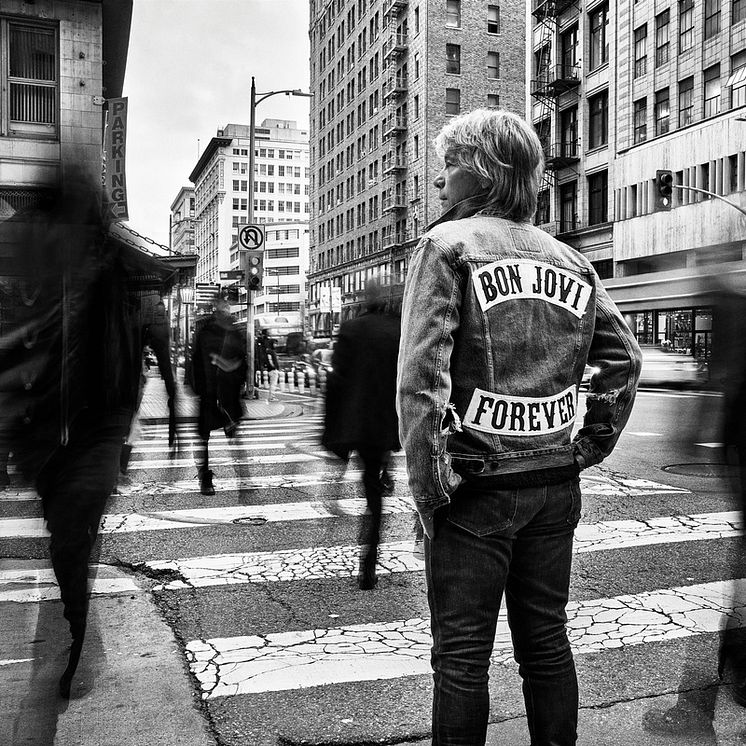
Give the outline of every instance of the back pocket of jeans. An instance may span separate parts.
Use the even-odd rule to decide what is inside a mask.
[[[477,536],[484,536],[509,529],[512,525],[515,518],[517,507],[517,490],[480,489],[465,484],[453,494],[449,507],[448,520],[453,524]]]

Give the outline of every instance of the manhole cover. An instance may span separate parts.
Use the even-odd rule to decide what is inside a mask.
[[[663,467],[663,471],[686,476],[721,478],[737,476],[737,468],[728,464],[708,463],[693,463],[689,464],[676,464]]]
[[[256,516],[249,516],[247,517],[242,517],[234,519],[232,523],[240,525],[251,525],[258,526],[263,525],[267,522],[267,518]]]

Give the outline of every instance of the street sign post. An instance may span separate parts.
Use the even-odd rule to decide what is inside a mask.
[[[225,281],[232,280],[239,280],[239,281],[244,279],[244,271],[241,269],[234,269],[236,270],[219,271],[220,279]]]
[[[239,248],[246,250],[250,250],[263,249],[266,237],[264,224],[248,224],[241,227],[239,234]]]

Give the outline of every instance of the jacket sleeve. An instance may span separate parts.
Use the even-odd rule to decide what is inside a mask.
[[[397,405],[400,439],[406,455],[410,489],[420,514],[432,513],[435,509],[447,503],[462,479],[452,469],[446,447],[448,434],[459,427],[453,407],[449,405],[451,390],[450,360],[454,344],[454,334],[459,325],[459,311],[462,293],[459,273],[448,259],[448,250],[426,236],[414,252],[407,277],[403,299],[401,333],[398,361],[397,388]]]
[[[573,440],[576,461],[582,470],[600,462],[612,452],[630,415],[636,394],[642,363],[641,351],[631,331],[596,275],[595,281],[596,295],[596,310],[595,327],[587,362],[600,369],[591,379],[583,425]]]
[[[195,335],[192,352],[192,375],[193,389],[196,394],[203,397],[205,393],[205,383],[204,362],[203,357],[204,353],[203,346],[203,331],[199,330]]]

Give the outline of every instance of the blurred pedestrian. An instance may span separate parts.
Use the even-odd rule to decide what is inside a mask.
[[[534,746],[565,746],[576,743],[578,692],[574,662],[565,629],[574,530],[580,516],[579,472],[610,454],[631,411],[641,364],[641,351],[586,257],[531,224],[543,165],[542,146],[533,129],[522,119],[503,110],[477,110],[450,120],[434,141],[446,164],[434,182],[445,212],[424,234],[411,259],[403,300],[397,407],[411,490],[426,534],[424,549],[433,642],[434,695],[432,719],[433,745],[484,744],[489,712],[488,670],[503,592],[523,689],[531,741]],[[584,426],[571,443],[578,402],[578,390],[586,361],[602,369],[591,380]]]
[[[400,449],[395,401],[396,365],[399,340],[399,319],[387,312],[382,289],[377,280],[369,280],[365,292],[365,312],[356,318],[345,322],[341,326],[327,380],[325,425],[322,441],[323,445],[347,462],[352,451],[357,451],[364,465],[363,480],[367,509],[361,521],[359,536],[361,551],[358,578],[359,587],[364,590],[371,590],[377,583],[376,566],[382,514],[382,498],[385,491],[384,474],[392,451]]]
[[[266,340],[265,357],[265,362],[268,375],[269,386],[268,393],[268,401],[273,402],[278,400],[275,394],[279,381],[280,373],[280,366],[276,350],[276,340],[268,336]]]
[[[176,433],[176,388],[171,353],[170,327],[164,302],[160,301],[155,306],[152,322],[145,327],[143,335],[145,343],[150,347],[155,358],[166,389],[169,420],[169,445],[173,445]]]
[[[88,610],[89,561],[105,506],[118,477],[121,449],[137,404],[142,361],[139,307],[129,287],[158,263],[112,239],[102,218],[100,190],[94,178],[88,179],[66,167],[63,186],[51,194],[41,210],[18,215],[2,224],[2,244],[11,248],[2,265],[4,277],[18,295],[13,306],[2,311],[13,317],[0,347],[0,443],[13,453],[14,463],[24,479],[33,481],[41,498],[44,518],[50,535],[50,554],[72,640],[68,664],[60,679],[60,693],[67,698],[83,646]]]
[[[197,453],[197,461],[200,490],[203,495],[214,495],[213,474],[209,467],[209,452],[208,445],[211,431],[222,428],[227,438],[233,438],[236,434],[243,411],[240,394],[247,368],[244,336],[234,327],[228,301],[222,298],[215,299],[212,315],[201,324],[195,335],[192,357],[194,391],[200,398],[198,421],[198,433],[200,440]]]

